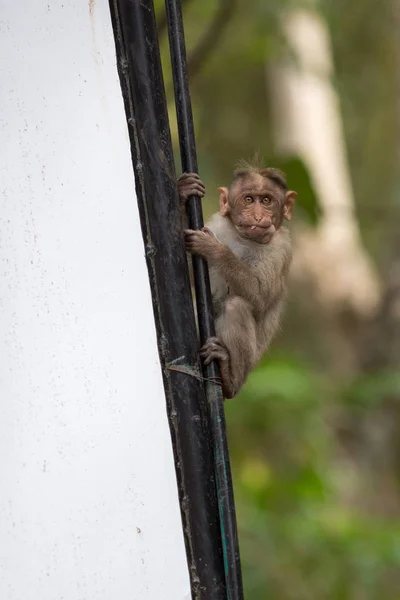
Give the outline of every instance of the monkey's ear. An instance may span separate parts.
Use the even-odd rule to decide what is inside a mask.
[[[220,193],[220,213],[223,217],[228,215],[230,211],[229,200],[229,189],[225,187],[221,187],[217,189]]]
[[[285,196],[285,200],[283,212],[283,215],[286,220],[291,220],[292,217],[292,213],[295,201],[297,197],[297,192],[293,191],[288,191]]]

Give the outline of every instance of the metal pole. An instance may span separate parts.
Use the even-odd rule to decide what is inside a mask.
[[[243,600],[243,592],[234,498],[225,423],[224,404],[221,387],[215,383],[219,377],[218,364],[214,361],[205,369],[206,391],[209,409],[209,418],[214,450],[214,465],[216,480],[227,592],[228,600]],[[192,112],[188,79],[186,54],[181,5],[180,0],[165,0],[175,97],[182,168],[183,172],[197,172],[197,160]],[[215,335],[210,284],[207,264],[201,257],[193,256],[193,262],[200,340],[202,344],[210,337]],[[190,197],[187,205],[189,224],[192,229],[200,229],[203,225],[201,201],[198,197]]]
[[[173,442],[183,524],[193,600],[226,600],[223,558],[208,419],[207,402],[201,378],[201,369],[198,357],[198,342],[183,239],[168,117],[153,4],[152,0],[110,0],[119,69],[127,116],[138,199],[158,337],[171,432]]]

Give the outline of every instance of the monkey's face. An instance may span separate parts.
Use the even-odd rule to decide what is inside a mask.
[[[285,217],[290,218],[285,210],[286,202],[286,192],[274,182],[258,174],[254,174],[234,183],[229,190],[228,203],[229,208],[226,216],[230,216],[232,222],[241,237],[263,244],[268,243],[281,225]]]

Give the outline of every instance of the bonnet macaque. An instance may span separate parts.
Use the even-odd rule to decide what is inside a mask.
[[[289,190],[283,173],[273,168],[264,168],[242,163],[235,173],[230,188],[220,187],[220,212],[214,214],[202,230],[185,229],[184,233],[187,252],[201,256],[208,261],[215,319],[216,337],[209,338],[199,353],[207,366],[214,359],[219,360],[224,398],[232,398],[237,394],[251,371],[268,348],[278,329],[284,302],[287,276],[291,260],[291,244],[288,230],[282,226],[285,219],[290,220],[297,193]],[[205,188],[198,175],[193,173],[184,173],[177,182],[182,208],[190,196],[204,197]]]

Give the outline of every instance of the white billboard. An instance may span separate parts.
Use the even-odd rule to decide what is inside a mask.
[[[0,342],[0,599],[7,600],[187,600],[191,598],[171,441],[158,353],[151,297],[135,192],[129,139],[116,61],[108,1],[0,0]]]

